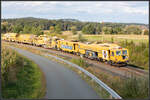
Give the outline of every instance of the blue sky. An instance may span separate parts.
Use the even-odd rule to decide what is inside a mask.
[[[51,19],[61,19],[66,18],[77,19],[83,21],[87,21],[102,22],[100,21],[109,22],[113,22],[132,23],[143,23],[148,24],[149,22],[149,6],[148,1],[118,1],[109,1],[105,2],[99,1],[91,1],[93,2],[87,1],[80,1],[76,2],[72,1],[2,1],[2,18],[12,18],[29,17],[33,17]]]

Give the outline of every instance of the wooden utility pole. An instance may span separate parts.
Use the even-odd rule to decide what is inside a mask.
[[[102,28],[103,30],[104,24],[104,22],[102,20],[101,24],[102,22]],[[103,35],[105,34],[102,29],[102,36]]]
[[[144,36],[145,29],[143,29],[141,35]]]
[[[102,31],[102,40],[104,43],[104,36],[105,34],[103,30]],[[104,22],[102,20],[102,30],[104,26]]]
[[[145,29],[143,29],[141,34],[142,36],[142,43],[144,40],[144,35]]]

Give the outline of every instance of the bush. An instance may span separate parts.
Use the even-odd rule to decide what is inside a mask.
[[[85,42],[83,41],[88,41],[81,35],[83,34],[79,34],[78,37],[78,41]]]
[[[126,48],[128,48],[129,52],[129,58],[130,62],[129,63],[145,69],[148,69],[149,65],[149,43],[142,43],[144,42],[137,44],[135,44],[132,40],[131,42],[123,41],[120,45]]]
[[[95,29],[93,25],[94,24],[89,24],[85,25],[82,29],[82,33],[87,34],[95,34]]]
[[[74,25],[73,27],[72,25],[71,30],[74,36],[75,35],[77,34],[77,29]]]
[[[130,79],[126,80],[124,80],[124,85],[123,83],[121,90],[120,88],[121,92],[121,95],[125,98],[135,98],[133,99],[140,98],[144,98],[142,99],[146,98],[144,99],[148,98],[149,94],[148,83],[149,85],[148,78],[141,78],[131,77]]]
[[[71,61],[72,62],[82,67],[87,68],[89,65],[84,61],[86,60],[81,59],[83,58],[77,59],[72,58]]]
[[[5,98],[9,99],[10,98],[16,98],[14,99],[20,98],[18,99],[25,98],[38,98],[43,97],[39,94],[41,94],[42,85],[41,78],[41,74],[40,70],[37,66],[37,65],[33,63],[33,62],[22,56],[17,53],[11,49],[3,46],[2,49],[2,71],[1,69],[2,75],[2,97]]]
[[[111,41],[113,44],[114,42],[114,38],[112,36]]]
[[[149,94],[149,81],[148,77],[144,78],[146,77],[137,77],[133,75],[132,74],[131,78],[125,79],[119,78],[121,77],[113,76],[111,74],[111,76],[106,73],[100,71],[99,74],[98,74],[94,72],[98,72],[91,67],[89,67],[89,66],[84,60],[80,58],[81,59],[73,59],[70,61],[84,68],[90,68],[88,69],[87,69],[88,71],[96,76],[105,83],[111,88],[115,91],[124,99],[132,99],[139,98],[144,99],[148,98]]]

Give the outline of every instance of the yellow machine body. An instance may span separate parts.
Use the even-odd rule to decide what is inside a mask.
[[[57,46],[58,48],[64,51],[71,52],[78,52],[78,46],[77,48],[78,44],[79,43],[65,40],[58,40],[57,43],[58,41]]]
[[[50,37],[48,41],[46,43],[46,47],[48,48],[52,48],[56,49],[57,47],[57,40],[59,40],[59,38],[57,37]]]
[[[35,36],[36,35],[28,34],[21,34],[16,37],[16,41],[22,43],[32,44],[34,40],[33,40]]]
[[[127,48],[123,48],[116,44],[111,43],[97,44],[87,44],[79,42],[64,40],[65,39],[60,39],[56,37],[51,37],[47,35],[42,35],[38,36],[30,34],[23,34],[11,33],[7,33],[2,35],[2,40],[10,41],[15,42],[19,42],[23,43],[32,44],[39,46],[43,46],[49,48],[53,48],[55,49],[64,51],[77,54],[78,55],[82,55],[86,57],[91,59],[95,59],[103,61],[106,61],[110,63],[119,63],[117,64],[123,63],[127,63],[129,60],[129,53]]]
[[[46,45],[47,41],[49,41],[50,37],[46,35],[41,35],[37,36],[34,40],[34,44],[40,46]]]
[[[17,33],[7,33],[2,36],[4,36],[4,40],[9,41],[10,41],[14,42],[16,38]]]
[[[7,34],[1,34],[1,39],[3,40],[7,40],[6,35]]]
[[[124,48],[121,47],[116,44],[110,44],[106,43],[102,44],[87,44],[79,43],[78,49],[79,53],[84,55],[89,58],[94,59],[102,59],[104,61],[110,61],[114,63],[121,63],[128,62],[129,58],[128,60],[129,56],[128,49]]]

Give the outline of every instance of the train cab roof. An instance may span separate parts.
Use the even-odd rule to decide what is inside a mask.
[[[70,43],[74,44],[78,44],[80,42],[76,41],[68,40],[60,39],[59,41]]]
[[[127,48],[122,48],[122,47],[116,44],[112,43],[104,43],[102,44],[90,44],[91,48],[92,48],[96,50],[102,49],[103,50],[123,50],[124,49],[125,50]]]
[[[105,43],[103,44],[98,44],[99,46],[106,47],[110,49],[114,49],[121,48],[119,45],[111,43]]]
[[[41,35],[38,36],[40,37],[51,37],[45,34]]]

